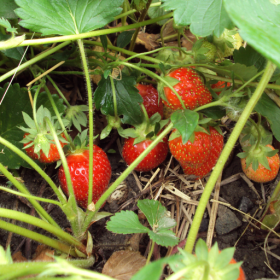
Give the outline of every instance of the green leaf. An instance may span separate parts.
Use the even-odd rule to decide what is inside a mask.
[[[150,231],[150,230],[141,224],[138,218],[137,214],[136,214],[132,211],[121,211],[120,213],[116,213],[113,217],[112,216],[109,222],[107,222],[106,228],[111,231],[115,233],[123,234],[142,233],[146,233]]]
[[[249,66],[249,67],[243,64],[237,63],[226,66],[220,66],[217,68],[215,68],[215,72],[219,75],[226,76],[230,77],[232,74],[233,73],[235,77],[235,78],[239,79],[241,78],[245,80],[248,80],[255,76],[257,73],[258,72],[255,66]]]
[[[33,0],[31,5],[30,0],[16,0],[17,5],[21,8],[16,9],[15,12],[19,17],[23,19],[20,23],[21,26],[36,32],[40,32],[44,35],[58,34],[59,35],[70,35],[88,32],[104,26],[115,19],[113,18],[118,15],[122,10],[120,7],[124,0],[113,0],[115,1],[107,0],[62,0],[58,1],[48,0]]]
[[[17,33],[16,28],[13,28],[8,20],[4,19],[5,18],[0,18],[0,26],[4,26],[2,27],[6,28],[7,32]]]
[[[160,279],[162,272],[166,264],[170,262],[173,263],[174,263],[178,262],[181,258],[181,256],[179,255],[173,255],[173,256],[162,258],[156,261],[150,263],[144,267],[135,274],[132,276],[131,280],[140,280],[147,279],[147,274],[149,279],[158,280]]]
[[[189,110],[178,110],[171,115],[171,120],[175,128],[179,131],[182,136],[182,141],[184,145],[187,142],[194,131],[198,123],[199,119],[199,114],[196,112]]]
[[[135,32],[135,30],[129,30],[131,31],[126,31],[122,32],[119,36],[118,34],[117,41],[117,47],[121,48],[125,48],[130,42],[132,37]]]
[[[280,24],[280,6],[277,6],[266,0],[258,0],[250,1],[238,0],[234,1],[230,0],[224,0],[225,7],[231,18],[240,30],[239,31],[241,37],[264,56],[280,67],[280,52],[279,54],[280,42],[279,32]]]
[[[142,112],[141,108],[138,104],[143,102],[143,99],[135,86],[136,82],[135,78],[127,75],[123,73],[121,80],[114,80],[115,88],[116,91],[117,107],[118,116],[123,115],[122,123],[131,124],[137,124],[141,123],[142,119]],[[114,116],[113,96],[110,79],[105,79],[103,76],[94,94],[94,101],[97,109],[101,109],[103,114]]]
[[[174,246],[178,244],[179,240],[176,236],[174,232],[170,230],[161,230],[156,232],[150,231],[148,233],[149,237],[156,243],[159,245],[167,247],[170,246]]]
[[[202,110],[200,110],[200,113],[202,113],[213,120],[217,120],[222,118],[225,114],[225,108],[220,106],[214,106],[216,107],[212,107]]]
[[[17,19],[17,17],[14,11],[18,6],[16,5],[14,0],[1,0],[1,6],[0,13],[0,17],[3,17],[9,19]]]
[[[164,15],[168,13],[170,11],[164,11],[163,7],[162,6],[159,6],[155,7],[150,7],[148,11],[148,15],[151,19],[159,17]],[[157,24],[162,25],[169,19],[165,19],[165,20],[158,21]],[[157,3],[160,1],[156,0],[152,0],[152,3]]]
[[[107,44],[108,44],[107,40],[107,36],[105,35],[101,35],[100,38],[101,42],[105,52],[107,52]]]
[[[20,60],[22,57],[24,52],[24,48],[22,47],[16,47],[18,48],[14,48],[3,50],[0,51],[6,56],[10,58],[12,58],[16,60]],[[24,58],[23,61],[24,63],[26,60],[26,58]]]
[[[139,208],[144,214],[153,230],[154,231],[158,231],[162,230],[169,229],[175,226],[176,224],[175,220],[167,216],[167,211],[165,207],[161,205],[159,201],[158,201],[146,199],[142,200],[139,200],[137,204]]]
[[[235,64],[236,63],[238,63],[243,64],[247,66],[255,66],[258,71],[259,72],[264,69],[266,63],[266,59],[259,53],[249,45],[247,45],[246,48],[240,47],[239,50],[234,50],[233,56]]]
[[[174,10],[174,19],[176,24],[180,26],[186,26],[190,24],[190,30],[194,35],[205,37],[213,34],[218,37],[222,34],[224,28],[231,29],[234,27],[232,22],[224,8],[223,1],[221,0],[188,0],[190,1],[182,0],[163,0],[164,4],[163,6],[165,10]]]
[[[280,109],[276,104],[276,103],[269,98],[266,94],[263,94],[262,96],[255,107],[255,110],[263,116],[266,117],[269,122],[270,123],[273,134],[278,141],[280,141],[280,128],[279,124],[280,116]]]
[[[0,136],[9,141],[21,150],[23,148],[23,144],[19,142],[23,139],[24,132],[17,127],[21,126],[26,126],[22,115],[22,111],[26,112],[27,114],[32,115],[32,110],[29,99],[27,91],[25,88],[20,89],[19,84],[13,84],[9,89],[0,107]],[[5,166],[12,169],[17,169],[21,166],[28,166],[23,159],[18,156],[6,147],[0,144],[0,162]],[[5,83],[4,88],[0,88],[0,101],[2,97],[9,83]]]

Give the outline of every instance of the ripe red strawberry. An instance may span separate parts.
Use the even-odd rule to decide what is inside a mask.
[[[159,103],[159,98],[158,91],[151,85],[147,85],[139,84],[136,86],[139,91],[139,94],[142,96],[143,100],[143,104],[148,114],[149,119],[152,115],[153,115],[158,112],[161,116],[162,118],[163,116],[163,105],[161,101]]]
[[[38,160],[43,163],[47,163],[46,164],[55,162],[59,160],[60,158],[60,156],[57,147],[54,143],[51,143],[50,146],[48,155],[45,154],[41,148],[40,153],[39,151],[40,156],[38,156],[38,154],[34,152],[34,145],[30,147],[25,149],[27,155],[33,159]],[[64,143],[60,141],[61,146],[63,147],[68,143]],[[31,143],[32,142],[30,142],[22,144],[25,146],[23,147],[25,147]],[[24,134],[24,138],[25,138],[30,134],[26,133]],[[66,141],[66,138],[64,134],[61,134],[61,138],[62,136]]]
[[[81,149],[67,156],[66,160],[69,168],[73,188],[77,203],[83,208],[87,208],[88,198],[88,191],[89,169],[89,150]],[[99,146],[93,145],[93,193],[92,200],[95,204],[106,189],[109,183],[111,176],[111,166],[106,154]],[[64,171],[63,166],[60,166],[58,174],[60,185],[65,194],[69,195],[66,179]]]
[[[191,167],[197,167],[202,165],[208,157],[210,152],[211,140],[211,136],[205,132],[202,132],[194,132],[194,139],[193,144],[190,140],[185,144],[182,143],[182,137],[180,136],[174,139],[169,141],[169,147],[172,154],[180,163],[185,164]],[[174,134],[177,131],[173,131]]]
[[[224,141],[223,140],[223,135],[219,134],[216,129],[210,126],[211,141],[209,153],[208,157],[206,159],[202,165],[194,167],[189,164],[183,163],[181,161],[181,165],[185,174],[198,176],[198,178],[201,178],[209,173],[216,164],[217,161],[223,148]]]
[[[241,158],[241,163],[242,169],[246,176],[250,179],[254,181],[259,183],[263,183],[268,182],[274,179],[277,175],[279,171],[280,162],[279,157],[279,156],[276,152],[276,154],[270,157],[266,156],[270,169],[272,170],[270,170],[265,167],[259,162],[256,170],[253,169],[252,164],[254,163],[250,163],[248,167],[245,160],[248,158]],[[267,145],[265,146],[271,148],[271,150],[275,150],[271,145]]]
[[[224,81],[219,81],[216,83],[211,85],[212,90],[213,89],[217,89],[215,88],[221,89],[225,87],[226,84],[228,88],[229,87],[230,87],[231,84],[228,82],[227,83]],[[216,92],[217,96],[218,95],[222,92]]]
[[[187,109],[193,110],[193,109],[211,102],[212,98],[210,91],[206,88],[201,78],[196,71],[190,68],[179,68],[167,74],[168,76],[178,80],[177,84],[173,86],[182,99]],[[163,100],[164,104],[174,110],[183,109],[177,96],[172,92],[170,88],[164,86],[164,93],[166,98],[168,102],[164,101]]]
[[[158,166],[164,161],[168,153],[168,148],[167,137],[165,137],[162,142],[158,143],[154,149],[145,157],[135,169],[137,171],[149,171]],[[131,138],[126,139],[123,146],[122,155],[126,163],[129,165],[152,143],[152,140],[147,139],[137,144],[133,145],[135,138]]]

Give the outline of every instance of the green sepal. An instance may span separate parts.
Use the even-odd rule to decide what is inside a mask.
[[[259,163],[258,159],[254,158],[252,160],[252,167],[255,172],[258,168],[259,164]],[[249,166],[248,164],[247,167]]]
[[[266,153],[267,157],[272,157],[278,153],[280,151],[277,149],[269,151]]]
[[[258,158],[258,162],[262,165],[267,169],[270,171],[271,171],[271,168],[270,168],[268,160],[266,156],[268,154],[261,156],[263,157]],[[254,170],[256,169],[253,170],[255,171],[258,169]]]
[[[112,127],[109,123],[101,132],[100,137],[101,140],[107,137],[107,135],[108,137],[112,129]]]
[[[183,145],[187,142],[197,126],[199,119],[199,114],[196,112],[189,110],[185,109],[187,110],[178,110],[174,112],[171,116],[171,121],[176,129],[181,133]]]
[[[212,119],[213,118],[204,118],[198,121],[199,126],[201,124],[205,124],[209,123]]]
[[[247,154],[246,152],[240,152],[242,153],[238,153],[237,156],[238,157],[242,159],[242,158],[246,158]]]
[[[180,132],[177,130],[176,130],[172,132],[169,138],[169,141],[171,141],[181,136]]]

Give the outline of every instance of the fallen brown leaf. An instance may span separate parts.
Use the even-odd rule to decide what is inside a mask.
[[[145,46],[145,48],[149,51],[153,50],[160,45],[159,44],[156,40],[161,36],[158,34],[152,34],[140,32],[139,33],[136,40],[136,44],[140,44]]]
[[[136,252],[125,250],[121,251],[118,251],[113,253],[106,263],[102,271],[102,273],[112,277],[119,280],[128,280],[141,268],[146,264],[146,259],[138,252]]]
[[[15,253],[12,255],[13,262],[24,262],[28,260],[23,256],[21,251],[19,251]]]
[[[48,249],[50,248],[45,245],[38,245],[38,247],[37,247],[34,255],[32,260],[35,261],[51,261],[55,260],[53,258],[54,254],[54,250]]]

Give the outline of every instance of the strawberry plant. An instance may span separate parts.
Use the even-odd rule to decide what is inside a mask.
[[[280,87],[279,21],[280,7],[276,1],[206,0],[203,6],[193,0],[132,1],[122,0],[74,0],[68,1],[34,0],[30,2],[22,0],[9,1],[5,0],[0,15],[0,164],[1,190],[27,199],[37,215],[29,215],[16,210],[0,208],[0,228],[44,244],[56,250],[56,263],[31,262],[27,264],[12,263],[9,249],[5,252],[0,246],[0,279],[17,279],[35,274],[53,277],[61,274],[100,279],[113,279],[108,276],[75,267],[90,267],[96,260],[90,228],[95,222],[113,214],[99,211],[109,197],[132,171],[145,172],[165,165],[169,148],[174,158],[173,163],[182,165],[179,172],[202,179],[211,172],[199,201],[186,240],[185,248],[179,254],[155,261],[139,271],[130,279],[159,279],[166,264],[172,269],[167,279],[243,279],[239,264],[229,264],[233,256],[233,248],[220,253],[216,244],[209,251],[203,241],[198,241],[193,255],[194,245],[206,206],[215,185],[239,137],[244,153],[239,154],[243,170],[248,177],[258,182],[266,182],[274,179],[279,171],[279,157],[271,145],[273,139],[280,141],[279,119],[280,111],[277,103]],[[178,243],[178,232],[170,230],[177,224],[168,215],[167,209],[156,200],[139,200],[136,206],[144,212],[148,223],[142,226],[134,212],[126,211],[115,214],[107,224],[108,229],[117,233],[146,233],[153,242],[147,263],[150,261],[155,245],[174,246]],[[123,139],[121,155],[128,166],[116,179],[111,176],[112,170],[107,154],[94,142],[100,133],[100,146],[114,134]],[[26,183],[18,179],[17,172],[27,168],[41,176],[53,193],[47,198],[33,194]],[[273,194],[262,219],[264,228],[279,224],[279,184]],[[65,231],[46,209],[44,204],[55,205],[62,212],[71,228]],[[224,146],[223,130],[215,124],[227,115],[234,125]],[[16,225],[6,219],[14,219],[42,229],[54,237]],[[55,162],[57,166],[55,179],[46,173],[45,166]],[[60,79],[65,79],[75,85],[71,91],[61,90]],[[77,77],[85,78],[85,87],[74,84]],[[153,37],[149,33],[154,27],[160,34]],[[98,119],[102,119],[103,126],[98,133]],[[171,39],[176,39],[176,44],[168,44]],[[276,159],[277,163],[271,164],[269,159]],[[164,115],[164,106],[170,111]],[[259,122],[253,122],[256,114]],[[72,259],[66,262],[65,255]],[[71,95],[76,96],[69,102]],[[81,92],[85,99],[80,98]]]

